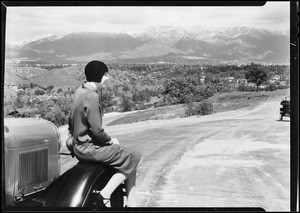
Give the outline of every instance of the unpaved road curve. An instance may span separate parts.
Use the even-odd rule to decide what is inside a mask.
[[[284,121],[278,121],[279,115],[280,101],[268,102],[252,110],[241,110],[199,117],[193,117],[169,120],[140,122],[138,123],[105,127],[108,134],[119,139],[120,143],[126,146],[139,151],[143,154],[144,158],[143,164],[138,168],[137,187],[137,194],[139,206],[144,207],[261,207],[268,211],[290,211],[290,125],[289,118],[284,117]]]

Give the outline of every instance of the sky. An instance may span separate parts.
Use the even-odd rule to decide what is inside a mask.
[[[290,2],[267,2],[264,6],[252,7],[239,6],[231,7],[221,7],[216,6],[212,7],[194,6],[180,6],[172,7],[168,6],[162,7],[155,6],[151,7],[126,6],[116,7],[101,6],[83,7],[52,7],[48,6],[40,7],[29,7],[25,6],[11,7],[7,7],[6,26],[6,42],[10,44],[16,44],[29,39],[43,35],[53,34],[61,36],[73,32],[118,32],[137,33],[148,26],[165,25],[183,26],[192,25],[202,25],[214,27],[224,27],[239,26],[260,28],[272,31],[285,31],[289,30],[290,24]]]

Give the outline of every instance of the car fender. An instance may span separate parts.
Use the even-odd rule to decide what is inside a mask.
[[[12,207],[29,207],[33,206],[42,207],[84,207],[88,197],[92,193],[91,188],[95,181],[100,181],[104,187],[108,181],[114,173],[114,170],[111,168],[102,164],[96,163],[84,163],[80,162],[60,176],[55,180],[45,189],[31,196],[25,197],[23,201],[17,202]]]
[[[84,201],[85,201],[86,197],[90,192],[90,188],[94,181],[101,177],[105,181],[112,175],[112,171],[109,170],[109,168],[101,164],[95,163],[79,163],[69,170],[60,177],[52,184],[47,188],[47,193],[48,195],[45,200],[45,206],[66,207],[78,207],[82,206]],[[53,196],[48,196],[51,194]]]

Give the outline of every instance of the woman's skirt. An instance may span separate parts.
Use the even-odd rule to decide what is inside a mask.
[[[118,172],[123,173],[127,177],[129,177],[137,167],[140,162],[142,158],[142,154],[138,152],[117,144],[106,145],[104,146],[95,145],[92,142],[80,144],[76,143],[74,145],[74,153],[78,160],[82,162],[98,162],[112,167]]]

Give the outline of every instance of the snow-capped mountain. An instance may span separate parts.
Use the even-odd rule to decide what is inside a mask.
[[[93,58],[101,58],[106,60],[119,61],[179,61],[186,60],[195,62],[212,61],[217,61],[221,62],[228,61],[241,62],[250,61],[280,63],[288,63],[289,59],[289,36],[284,32],[272,32],[262,29],[242,27],[220,27],[216,28],[204,26],[190,26],[186,27],[170,26],[150,26],[143,32],[138,34],[85,32],[71,33],[62,37],[58,37],[54,35],[45,36],[27,43],[17,48],[6,48],[6,57],[10,58],[19,57],[54,62],[63,60],[66,61],[84,61]]]
[[[6,44],[10,47],[23,46],[33,42],[41,40],[51,38],[49,39],[59,38],[57,35],[51,34],[44,34],[42,35],[38,35],[31,38],[15,42],[9,42]]]

